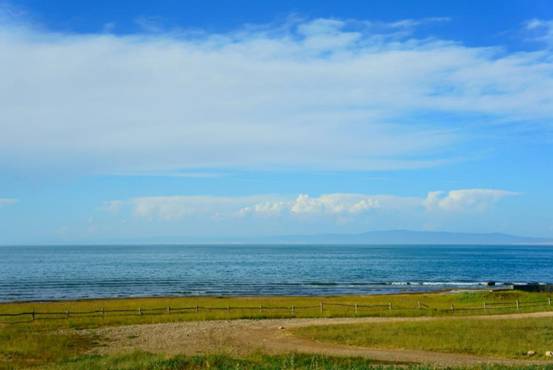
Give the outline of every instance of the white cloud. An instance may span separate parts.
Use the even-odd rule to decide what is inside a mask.
[[[289,210],[292,203],[289,201],[279,201],[265,201],[249,206],[242,207],[237,213],[241,216],[255,215],[262,216],[273,216],[282,214],[284,212]]]
[[[335,193],[331,194],[324,194],[317,197],[313,197],[307,194],[299,194],[295,199],[283,200],[266,201],[241,208],[239,212],[240,215],[249,215],[272,216],[284,214],[294,216],[327,216],[358,215],[375,209],[384,208],[389,209],[404,206],[409,207],[414,205],[413,198],[381,195],[371,195],[348,193]]]
[[[24,22],[4,21],[0,26],[0,131],[0,167],[21,169],[60,168],[92,172],[170,171],[181,168],[259,168],[388,169],[425,167],[443,163],[463,135],[454,120],[465,115],[483,115],[492,122],[524,120],[528,123],[553,119],[553,66],[549,50],[532,53],[506,53],[499,48],[476,48],[441,39],[418,39],[408,32],[418,22],[406,20],[386,26],[357,21],[314,19],[260,27],[247,27],[223,34],[201,32],[169,31],[148,20],[142,24],[150,31],[135,35],[93,34],[82,35],[45,31]]]
[[[376,197],[358,194],[333,194],[323,195],[319,197],[313,198],[306,194],[300,194],[291,206],[290,211],[293,214],[355,214],[364,212],[373,209],[382,207]]]
[[[546,45],[553,46],[553,20],[532,19],[526,23],[526,29],[533,33],[533,40],[545,43]]]
[[[16,204],[18,201],[17,199],[11,198],[0,198],[0,207],[10,205]]]
[[[178,195],[176,196],[164,196],[144,197],[134,198],[128,202],[131,205],[132,211],[136,216],[149,219],[176,220],[186,217],[199,217],[218,218],[226,216],[231,217],[241,210],[245,204],[255,205],[261,201],[268,201],[267,199],[274,199],[270,196],[256,196],[234,197],[212,196],[186,196]]]
[[[447,211],[483,211],[493,204],[502,199],[509,196],[517,195],[517,193],[503,190],[493,189],[463,189],[459,190],[454,190],[447,192],[439,191],[429,192],[424,202],[425,206],[430,210],[437,209]]]
[[[306,215],[311,216],[354,215],[363,213],[384,206],[389,208],[407,205],[413,205],[414,198],[376,195],[350,194],[325,194],[318,197],[311,197],[306,194],[301,194],[294,198],[271,195],[259,195],[230,197],[218,196],[159,196],[134,198],[128,201],[117,200],[105,202],[103,209],[107,211],[120,210],[123,205],[129,206],[134,215],[142,218],[168,220],[177,220],[186,217],[229,217],[227,218],[254,216],[266,217],[283,215],[294,216]]]
[[[263,218],[278,217],[293,218],[297,217],[308,218],[352,219],[359,217],[382,214],[382,212],[398,215],[405,212],[418,212],[422,218],[426,210],[438,210],[451,212],[460,211],[472,212],[485,210],[503,198],[518,193],[495,189],[460,189],[458,190],[429,192],[425,197],[388,195],[376,194],[336,193],[324,194],[314,197],[307,194],[300,194],[295,197],[275,195],[227,196],[190,196],[184,195],[139,197],[124,201],[118,200],[105,202],[103,209],[108,212],[118,212],[126,208],[138,218],[154,220],[176,221],[186,218],[229,219],[259,217]]]

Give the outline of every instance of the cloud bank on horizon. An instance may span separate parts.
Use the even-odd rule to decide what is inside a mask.
[[[305,18],[295,15],[270,23],[248,23],[226,31],[168,26],[155,17],[135,18],[139,32],[115,33],[116,24],[107,22],[98,32],[76,32],[52,29],[13,7],[0,3],[0,128],[0,168],[11,186],[0,187],[0,222],[10,212],[17,212],[20,226],[40,207],[44,220],[57,208],[36,198],[32,176],[76,177],[83,181],[66,197],[67,185],[54,182],[46,196],[59,201],[77,221],[59,216],[47,221],[40,237],[85,239],[97,235],[108,239],[120,232],[154,235],[173,233],[282,233],[298,225],[316,230],[360,230],[380,228],[448,229],[471,231],[486,226],[491,231],[510,231],[521,208],[508,210],[511,220],[493,210],[506,204],[526,204],[541,211],[539,226],[525,225],[520,230],[553,235],[553,222],[546,209],[552,202],[548,192],[539,193],[536,177],[512,175],[511,163],[547,175],[547,153],[514,145],[527,140],[551,149],[553,126],[553,20],[535,17],[516,25],[518,37],[533,48],[514,50],[501,44],[481,46],[443,36],[438,32],[422,35],[418,29],[446,27],[452,17],[433,17],[387,21],[330,17]],[[398,172],[395,188],[355,186],[354,174]],[[324,188],[312,180],[297,180],[296,175],[322,172],[346,179]],[[450,170],[460,163],[476,162],[494,154],[495,159],[470,172]],[[249,175],[263,177],[268,173],[279,179],[264,187],[249,186]],[[503,176],[491,179],[485,173],[497,165]],[[108,190],[101,182],[106,178],[117,185]],[[488,213],[489,225],[481,220]],[[10,240],[20,240],[14,231]]]
[[[139,197],[126,200],[113,200],[104,203],[103,210],[112,213],[117,213],[127,209],[135,216],[140,218],[173,221],[189,217],[203,216],[210,218],[275,217],[279,216],[310,217],[329,216],[333,217],[354,216],[381,210],[402,211],[406,210],[456,212],[482,212],[503,198],[518,195],[517,193],[496,189],[460,189],[447,192],[441,191],[430,192],[424,197],[406,197],[390,195],[375,195],[348,193],[325,194],[314,197],[307,194],[300,194],[296,197],[273,195],[235,196],[188,196],[184,195]]]

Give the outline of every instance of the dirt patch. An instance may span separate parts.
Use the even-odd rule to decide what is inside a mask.
[[[294,336],[289,329],[315,325],[349,324],[440,320],[444,317],[433,317],[399,318],[372,317],[368,318],[329,318],[295,319],[245,320],[204,321],[135,325],[104,328],[88,331],[105,339],[100,347],[94,348],[94,353],[108,354],[140,350],[158,353],[194,355],[202,353],[219,353],[237,356],[261,352],[271,354],[278,354],[294,352],[323,354],[337,356],[358,356],[384,361],[430,363],[439,366],[462,366],[489,363],[509,365],[553,364],[553,361],[504,359],[463,354],[447,353],[400,349],[377,349],[324,343]],[[481,319],[490,320],[553,317],[553,312],[513,314],[486,316],[452,317],[452,319],[466,320]]]

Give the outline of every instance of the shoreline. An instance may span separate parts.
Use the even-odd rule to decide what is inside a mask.
[[[29,299],[15,300],[0,300],[0,306],[9,304],[40,303],[75,302],[108,301],[113,300],[165,299],[201,299],[205,298],[214,299],[243,299],[314,298],[318,297],[323,298],[358,297],[409,295],[438,294],[450,293],[449,294],[468,292],[490,291],[507,291],[520,290],[533,291],[524,289],[523,287],[545,287],[553,289],[553,284],[528,282],[520,283],[482,282],[472,282],[465,285],[461,283],[457,286],[451,283],[450,284],[422,285],[399,284],[395,285],[391,283],[383,286],[394,286],[398,289],[386,291],[376,289],[372,292],[360,292],[329,294],[220,294],[174,294],[120,296],[90,297]],[[424,286],[430,287],[435,286],[440,286],[436,289],[429,288],[424,290]],[[422,288],[420,289],[406,289],[410,286]]]

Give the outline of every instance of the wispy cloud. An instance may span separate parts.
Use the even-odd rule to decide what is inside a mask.
[[[142,16],[141,17],[137,17],[134,21],[137,26],[143,31],[147,33],[155,33],[166,32],[167,30],[164,24],[164,19],[161,17],[156,17],[148,16],[150,17]]]
[[[111,213],[117,213],[125,206],[125,202],[120,200],[113,200],[109,201],[105,201],[102,205],[101,210]]]
[[[536,41],[541,42],[553,48],[553,20],[533,19],[525,23],[526,30],[530,32],[532,40]]]
[[[18,201],[17,199],[11,198],[0,198],[0,207],[16,204]]]
[[[259,27],[248,26],[226,33],[166,31],[150,21],[142,23],[150,31],[133,35],[95,34],[82,35],[44,31],[22,21],[3,22],[0,26],[0,79],[5,88],[0,90],[1,111],[0,164],[4,168],[32,169],[53,167],[105,173],[171,171],[182,168],[310,168],[352,170],[417,168],[447,163],[452,149],[463,139],[462,124],[469,117],[486,117],[486,122],[496,123],[524,121],[526,125],[553,119],[553,65],[549,51],[507,54],[500,48],[475,48],[445,39],[417,39],[411,30],[417,27],[417,19],[376,26],[370,22],[334,19],[299,20]]]
[[[149,171],[144,171],[142,172],[124,172],[111,174],[115,176],[136,177],[171,177],[194,178],[218,178],[227,175],[223,172],[218,172],[196,171],[157,171],[153,172]]]

